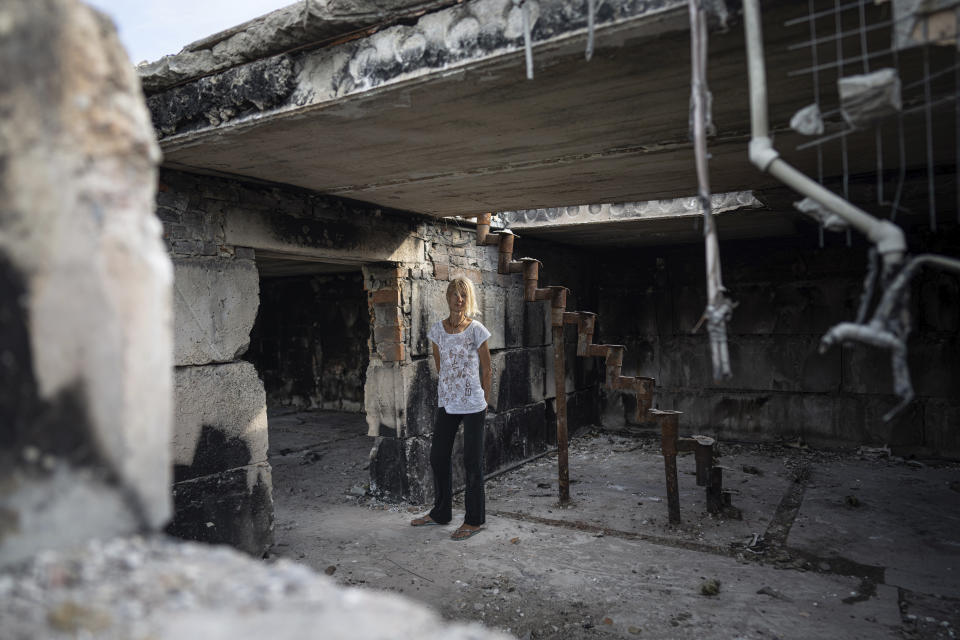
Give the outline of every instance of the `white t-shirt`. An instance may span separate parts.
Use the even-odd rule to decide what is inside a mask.
[[[436,322],[429,330],[427,336],[438,347],[440,354],[440,367],[438,383],[438,405],[451,414],[461,414],[474,413],[484,410],[487,406],[480,378],[478,349],[492,334],[478,321],[473,319],[464,331],[454,334],[447,333],[441,321]]]

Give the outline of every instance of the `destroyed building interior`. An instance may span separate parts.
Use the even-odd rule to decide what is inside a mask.
[[[960,2],[956,0],[302,0],[136,67],[126,56],[110,18],[76,0],[6,0],[0,4],[0,488],[0,638],[745,638],[954,638],[960,629]],[[491,354],[492,398],[483,426],[487,521],[480,535],[454,542],[447,527],[409,527],[434,501],[430,453],[438,383],[427,329],[447,314],[447,286],[458,276],[473,282]],[[454,487],[463,489],[462,439],[455,444]]]

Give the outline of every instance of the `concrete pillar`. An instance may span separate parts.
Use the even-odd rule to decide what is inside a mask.
[[[66,547],[96,537],[160,528],[170,516],[170,436],[172,387],[171,264],[161,244],[161,227],[152,209],[159,156],[136,76],[107,18],[73,0],[7,0],[0,8],[0,208],[0,566],[41,550]]]

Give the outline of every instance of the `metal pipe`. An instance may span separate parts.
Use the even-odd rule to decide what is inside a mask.
[[[540,261],[532,258],[522,258],[523,268],[524,290],[524,300],[530,302],[537,300],[536,294],[538,286]]]
[[[556,426],[557,436],[559,501],[562,506],[570,502],[569,477],[567,416],[565,374],[564,325],[562,315],[566,305],[566,287],[551,287],[552,296],[551,301],[552,313],[555,317],[559,312],[560,322],[552,322],[552,332],[554,352],[554,367],[556,416],[557,422]]]
[[[498,233],[499,238],[498,249],[498,273],[503,274],[510,274],[510,265],[512,258],[514,241],[515,237],[513,233],[508,230],[503,230]]]
[[[486,240],[490,230],[492,216],[489,212],[484,214],[478,214],[476,224],[476,244],[481,246],[486,244],[488,240]]]
[[[715,439],[705,436],[694,436],[695,446],[694,450],[696,469],[696,482],[698,486],[707,486],[710,480],[710,471],[713,465],[713,452]]]
[[[836,195],[785,162],[774,148],[769,135],[766,82],[761,25],[758,0],[743,0],[745,35],[747,43],[751,114],[751,140],[749,150],[750,161],[763,171],[768,172],[785,184],[835,213],[864,234],[872,241],[888,266],[898,265],[902,262],[906,248],[904,234],[898,226],[887,221],[878,219]]]

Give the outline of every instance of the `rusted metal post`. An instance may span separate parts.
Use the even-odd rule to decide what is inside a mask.
[[[654,409],[649,411],[659,423],[661,428],[661,447],[664,458],[667,496],[669,520],[671,524],[679,524],[681,520],[680,514],[678,478],[676,459],[678,451],[678,425],[680,412]]]
[[[698,486],[709,486],[711,469],[713,466],[713,451],[715,440],[707,436],[694,436],[693,439],[697,442],[694,450],[696,467],[696,482]]]
[[[559,503],[564,505],[570,502],[568,453],[567,410],[566,404],[564,330],[563,316],[566,305],[566,287],[555,286],[550,288],[552,293],[551,302],[551,318],[554,355],[554,375],[555,381],[557,429]]]

